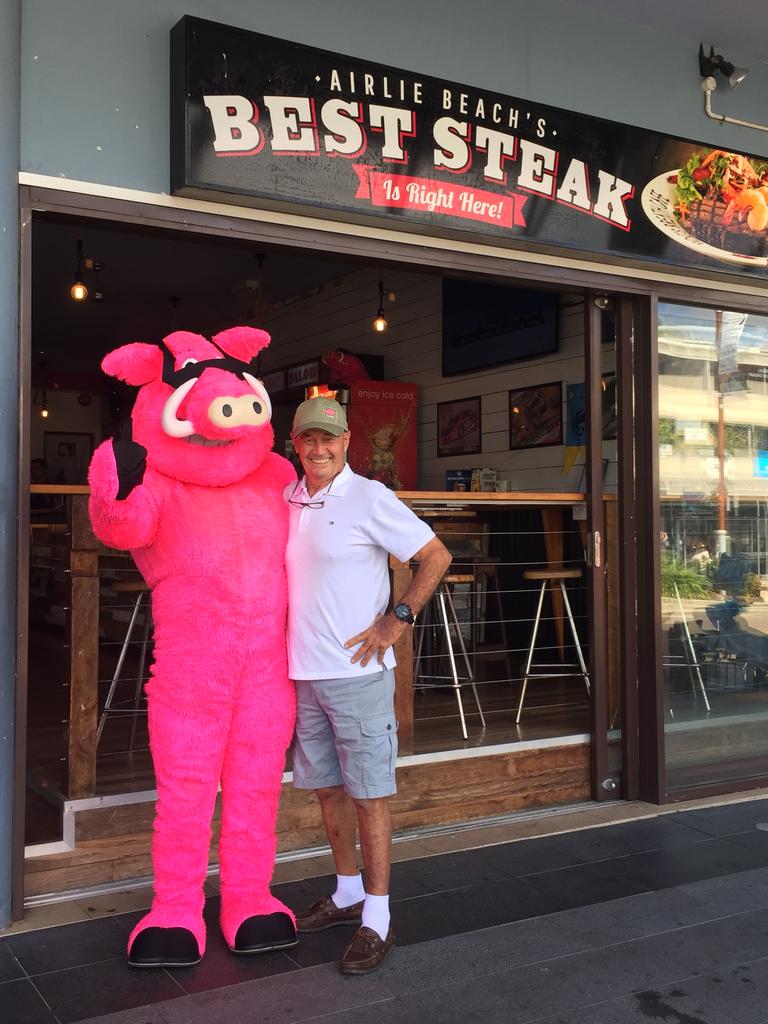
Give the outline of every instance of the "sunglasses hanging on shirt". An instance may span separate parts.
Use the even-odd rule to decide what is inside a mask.
[[[299,508],[323,509],[325,503],[324,499],[305,501],[295,500],[294,496],[302,480],[298,480],[295,485],[293,490],[288,500],[288,503]],[[337,473],[332,478],[325,492],[326,497],[330,492],[331,488],[333,482],[339,474]]]

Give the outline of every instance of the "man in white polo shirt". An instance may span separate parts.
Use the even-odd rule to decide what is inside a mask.
[[[307,933],[345,924],[361,924],[340,963],[342,974],[364,974],[379,967],[393,946],[388,893],[392,829],[387,798],[396,792],[397,724],[394,713],[394,644],[411,626],[450,564],[451,556],[429,527],[381,484],[353,473],[345,461],[350,437],[344,408],[333,400],[318,398],[302,402],[293,418],[292,439],[306,476],[285,489],[291,521],[286,560],[289,587],[288,650],[290,676],[296,681],[298,708],[293,764],[294,787],[316,791],[337,870],[337,890],[296,915],[298,931]],[[403,599],[389,612],[388,554],[402,561],[416,560],[420,565]],[[356,824],[359,830],[366,885],[358,869],[355,845]]]

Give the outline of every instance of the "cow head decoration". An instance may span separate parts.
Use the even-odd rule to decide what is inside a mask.
[[[211,341],[198,334],[179,330],[164,338],[161,346],[139,342],[125,345],[106,355],[101,364],[104,372],[139,388],[132,414],[133,439],[147,449],[147,465],[168,476],[186,482],[210,486],[226,486],[241,479],[257,469],[274,445],[270,399],[261,381],[256,378],[252,360],[271,341],[268,332],[250,327],[233,327],[214,336]]]

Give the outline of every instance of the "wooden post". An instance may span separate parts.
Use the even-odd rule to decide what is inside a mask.
[[[414,718],[413,661],[413,630],[408,628],[394,646],[397,665],[395,672],[396,687],[395,696],[395,712],[399,723],[398,732],[398,746],[400,754],[411,754],[414,750]],[[392,574],[392,596],[393,604],[398,603],[411,583],[412,573],[408,563],[401,563],[390,555],[390,567]]]
[[[605,548],[607,614],[607,662],[608,670],[607,691],[608,711],[607,728],[612,729],[618,723],[621,710],[621,649],[620,592],[619,501],[607,499],[604,503],[606,540]]]
[[[70,576],[70,596],[67,629],[69,641],[69,709],[67,763],[67,792],[70,800],[94,795],[96,780],[96,734],[98,710],[98,638],[99,616],[98,542],[92,531],[88,514],[88,496],[84,494],[68,495],[68,519],[70,534],[69,570]]]

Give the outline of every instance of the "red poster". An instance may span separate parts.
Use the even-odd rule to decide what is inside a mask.
[[[349,416],[351,439],[348,456],[351,469],[365,477],[378,480],[394,490],[414,490],[417,486],[417,424],[419,393],[418,385],[394,381],[374,381],[364,380],[351,385]]]

